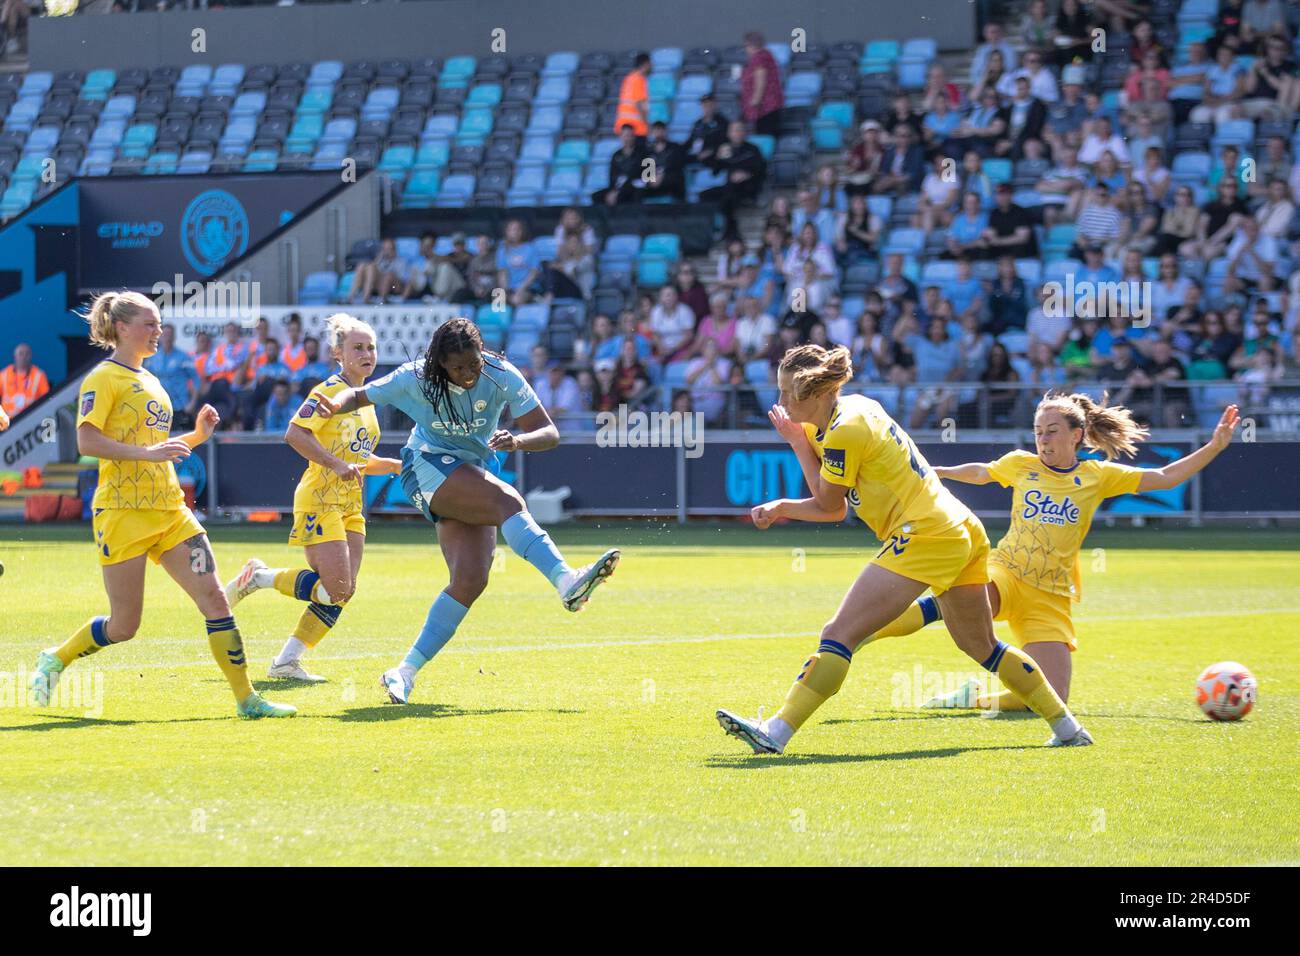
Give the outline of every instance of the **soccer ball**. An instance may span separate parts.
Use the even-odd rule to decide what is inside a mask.
[[[1197,683],[1197,703],[1206,715],[1215,721],[1232,721],[1239,720],[1251,711],[1257,696],[1257,681],[1251,672],[1241,664],[1231,660],[1210,665],[1199,677]]]

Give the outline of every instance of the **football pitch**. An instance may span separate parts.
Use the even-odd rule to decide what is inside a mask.
[[[42,712],[26,706],[24,684],[38,653],[107,608],[87,529],[0,527],[0,865],[846,864],[1293,865],[1300,860],[1300,570],[1300,532],[1275,530],[1097,529],[1082,552],[1085,587],[1071,704],[1098,742],[1094,748],[1047,750],[1044,723],[1026,716],[937,715],[914,705],[977,671],[938,626],[860,650],[841,693],[813,717],[784,756],[753,756],[715,724],[716,707],[772,714],[848,585],[875,549],[865,529],[586,525],[553,531],[571,562],[589,562],[606,546],[624,548],[619,572],[579,615],[569,615],[533,568],[508,551],[452,644],[420,674],[411,707],[387,705],[376,678],[403,655],[447,573],[429,526],[373,524],[357,595],[309,663],[331,682],[312,686],[265,680],[265,670],[302,608],[276,593],[255,593],[237,609],[255,684],[270,698],[298,706],[296,720],[242,722],[208,650],[200,617],[160,569],[150,568],[144,622],[135,640],[72,665],[61,705]],[[1203,667],[1225,658],[1244,662],[1260,680],[1260,703],[1240,724],[1213,724],[1194,705],[1194,680]],[[302,561],[285,543],[286,527],[214,527],[210,531],[224,578],[254,554],[276,567]]]

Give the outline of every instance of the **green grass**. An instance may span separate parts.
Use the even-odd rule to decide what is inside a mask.
[[[294,721],[236,721],[228,689],[209,656],[200,618],[160,570],[150,569],[145,621],[136,640],[73,665],[87,687],[102,678],[102,713],[71,706],[36,712],[13,698],[15,677],[0,680],[0,864],[1058,864],[1294,864],[1300,832],[1300,768],[1295,731],[1300,714],[1300,534],[1278,531],[1098,530],[1088,542],[1072,703],[1098,741],[1095,748],[1047,751],[1042,721],[1024,717],[932,716],[897,696],[914,678],[974,672],[940,627],[875,645],[859,654],[842,692],[812,720],[783,757],[750,757],[713,722],[715,707],[774,711],[828,615],[872,551],[865,530],[636,527],[566,529],[556,535],[573,560],[589,560],[605,545],[625,547],[618,575],[579,616],[567,615],[536,573],[511,553],[448,650],[421,674],[413,707],[384,705],[376,676],[404,654],[446,572],[427,526],[374,525],[358,594],[312,660],[329,685],[273,687],[261,678],[301,607],[275,594],[255,594],[237,611],[256,681],[268,695],[301,708]],[[106,605],[86,529],[0,527],[0,671],[15,675]],[[1244,661],[1261,681],[1261,702],[1245,721],[1224,726],[1202,719],[1193,702],[1193,682],[1202,667],[1222,658]],[[254,552],[274,565],[301,558],[284,544],[285,528],[213,528],[219,566],[230,576]]]

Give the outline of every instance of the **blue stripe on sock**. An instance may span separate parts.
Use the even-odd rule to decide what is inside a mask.
[[[303,601],[311,601],[315,587],[319,580],[319,575],[313,571],[302,571],[296,576],[294,587],[294,594],[297,599]]]
[[[996,644],[993,653],[980,665],[985,669],[992,673],[996,673],[1001,660],[1007,649],[1006,643],[999,640]]]
[[[92,619],[91,626],[91,630],[92,638],[97,645],[102,647],[107,646],[111,643],[108,638],[106,632],[107,616],[99,616]]]
[[[309,604],[309,609],[323,623],[328,627],[334,627],[342,610],[342,606],[338,605],[325,605],[314,601]]]
[[[212,633],[235,629],[235,624],[233,616],[222,618],[205,620],[208,633]]]
[[[817,651],[831,653],[841,657],[847,661],[851,661],[852,653],[848,648],[837,642],[829,640],[822,640]]]
[[[932,596],[920,598],[917,603],[923,615],[923,626],[928,625],[940,619],[941,615],[936,599]]]

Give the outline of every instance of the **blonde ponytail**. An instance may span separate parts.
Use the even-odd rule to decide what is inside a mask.
[[[1064,417],[1071,428],[1081,429],[1083,433],[1081,444],[1104,455],[1109,461],[1122,454],[1132,458],[1137,452],[1137,443],[1149,437],[1149,430],[1133,419],[1131,410],[1123,406],[1111,406],[1107,405],[1108,393],[1104,392],[1100,404],[1084,393],[1049,393],[1040,401],[1037,412],[1056,411]]]
[[[832,391],[837,391],[846,383],[852,379],[853,373],[850,349],[843,346],[827,349],[815,344],[807,344],[790,349],[782,359],[778,370],[792,376],[794,399],[801,401],[815,398]]]
[[[367,333],[373,338],[377,338],[374,329],[367,323],[347,313],[337,313],[328,317],[325,321],[326,328],[325,341],[327,353],[333,356],[334,351],[341,348],[344,340],[349,333],[358,331]]]
[[[92,303],[89,312],[83,317],[89,326],[89,338],[92,343],[106,350],[113,350],[117,345],[116,321],[130,322],[141,310],[156,309],[152,300],[140,293],[130,291],[104,292],[96,297]]]

